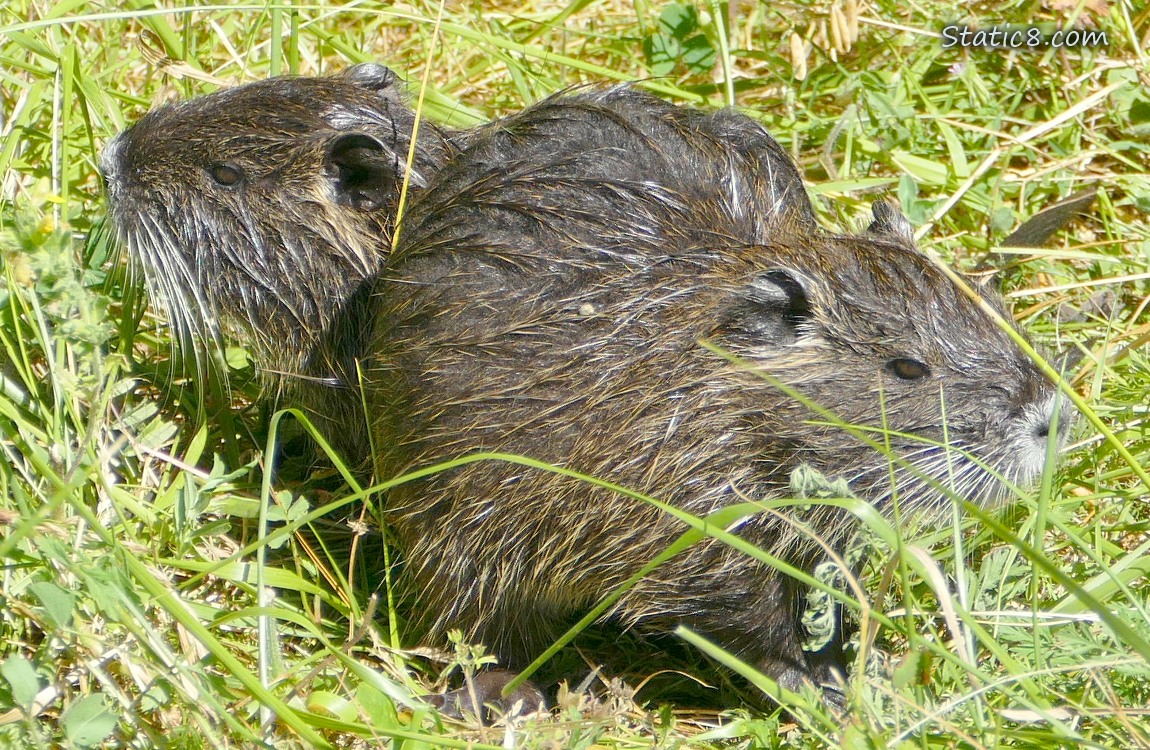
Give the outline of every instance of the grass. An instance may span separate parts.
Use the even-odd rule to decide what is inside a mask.
[[[358,747],[384,737],[409,747],[519,746],[1014,747],[1150,747],[1150,492],[1138,475],[1150,469],[1150,314],[1150,67],[1150,11],[1127,2],[974,4],[967,12],[980,21],[1070,24],[1106,31],[1104,47],[1023,52],[943,49],[935,35],[958,11],[938,1],[861,6],[855,39],[848,3],[700,3],[694,11],[666,2],[468,3],[333,7],[242,5],[157,11],[149,6],[13,0],[0,9],[0,164],[0,560],[0,747]],[[229,350],[231,391],[191,388],[163,320],[150,311],[100,226],[104,210],[94,163],[101,143],[159,101],[282,72],[327,73],[368,58],[388,63],[426,91],[427,116],[467,127],[583,81],[634,80],[674,101],[699,107],[734,103],[764,122],[801,163],[827,224],[857,227],[876,196],[896,196],[928,247],[965,271],[997,267],[1019,323],[1047,350],[1075,349],[1084,356],[1067,377],[1099,421],[1082,420],[1061,471],[1002,510],[957,512],[950,522],[909,537],[856,507],[873,540],[854,608],[864,625],[846,719],[835,719],[812,695],[782,696],[790,713],[690,710],[622,685],[564,696],[554,716],[509,730],[447,724],[408,700],[430,688],[439,666],[415,651],[383,571],[394,555],[372,514],[379,494],[310,480],[271,487],[264,467],[270,423],[242,349]],[[1001,247],[1005,235],[1039,210],[1082,189],[1097,191],[1095,205],[1038,249]]]

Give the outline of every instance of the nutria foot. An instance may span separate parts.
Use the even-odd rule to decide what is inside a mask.
[[[445,716],[459,720],[470,715],[486,721],[496,716],[508,716],[521,715],[547,709],[546,701],[541,691],[529,681],[523,683],[509,695],[503,696],[502,691],[518,674],[512,671],[503,669],[493,669],[484,671],[466,680],[464,685],[457,689],[438,695],[427,695],[422,698]]]

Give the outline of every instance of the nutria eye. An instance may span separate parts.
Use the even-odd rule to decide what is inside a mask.
[[[904,380],[916,380],[930,375],[930,370],[926,364],[910,358],[898,358],[890,360],[887,364],[887,369],[897,377]]]
[[[207,169],[213,180],[219,185],[231,187],[237,184],[243,179],[243,173],[239,168],[226,164],[214,164]]]

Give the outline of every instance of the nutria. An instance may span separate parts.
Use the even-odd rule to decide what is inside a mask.
[[[857,237],[819,229],[796,167],[763,128],[733,111],[706,113],[677,108],[624,87],[556,97],[468,135],[466,148],[422,171],[426,184],[405,215],[396,253],[385,260],[386,221],[340,239],[351,255],[308,249],[316,226],[292,224],[301,238],[259,224],[254,241],[198,247],[195,239],[219,222],[242,226],[243,200],[175,216],[130,197],[144,190],[127,165],[185,159],[152,151],[159,129],[121,136],[103,158],[120,232],[156,277],[154,293],[209,320],[225,317],[277,373],[315,377],[315,388],[295,390],[297,401],[327,416],[347,451],[364,450],[352,417],[328,404],[361,358],[380,477],[482,449],[520,453],[625,485],[701,515],[738,501],[786,497],[789,471],[804,462],[851,479],[854,490],[884,510],[891,505],[890,461],[846,430],[811,421],[813,413],[771,383],[774,377],[849,421],[941,440],[943,392],[949,440],[989,465],[897,433],[888,440],[913,466],[894,471],[901,506],[927,509],[947,502],[947,490],[987,502],[1003,492],[991,469],[1015,480],[1031,479],[1042,467],[1055,392],[1022,353],[915,248],[906,219],[879,203],[870,232]],[[433,638],[454,626],[493,647],[509,667],[523,667],[573,616],[594,604],[675,538],[684,526],[648,505],[554,474],[487,460],[394,489],[387,503]],[[618,603],[607,616],[644,632],[665,632],[684,622],[755,663],[788,687],[828,679],[817,659],[802,652],[796,602],[801,586],[714,541],[699,544],[659,569]],[[852,526],[832,511],[793,514],[809,531],[765,514],[744,520],[738,533],[796,565],[808,568],[823,555],[809,534],[840,550]],[[325,204],[358,218],[357,199],[339,201],[342,170],[324,171],[314,157],[295,166],[314,187],[335,176]],[[216,189],[165,178],[156,170],[157,192],[170,205],[205,201],[197,193]],[[203,251],[212,270],[225,263],[239,283],[188,266]],[[737,365],[699,343],[705,338],[750,365]],[[262,252],[287,247],[273,258],[307,257],[270,267]],[[272,298],[254,309],[253,287],[270,290]],[[315,301],[320,290],[336,301],[329,311]],[[437,140],[432,157],[453,152]]]
[[[1033,481],[1044,466],[1057,391],[1011,339],[915,245],[909,223],[896,209],[878,202],[869,232],[841,235],[816,227],[793,164],[763,130],[732,113],[687,113],[622,88],[548,100],[485,130],[440,170],[404,217],[400,241],[377,283],[370,381],[378,466],[385,477],[479,451],[520,454],[627,487],[702,517],[734,502],[790,497],[789,475],[800,463],[848,480],[852,491],[884,512],[930,512],[958,498],[991,503],[1007,494],[1005,482]],[[603,599],[686,530],[683,523],[651,505],[556,473],[489,459],[441,472],[393,490],[387,506],[433,638],[454,627],[492,648],[509,668],[523,668],[577,616]],[[643,632],[666,633],[685,623],[793,689],[807,682],[825,683],[836,658],[804,653],[799,583],[711,538],[670,560],[625,595],[604,617]],[[736,534],[796,567],[808,570],[827,555],[814,538],[840,554],[853,530],[847,513],[821,507],[742,518]],[[787,387],[889,446],[897,462],[786,393]]]
[[[403,99],[402,83],[394,72],[379,64],[360,64],[331,77],[280,77],[238,86],[151,111],[108,144],[99,159],[109,198],[111,220],[148,280],[151,296],[166,308],[178,339],[214,344],[224,332],[236,335],[249,346],[264,377],[291,404],[304,406],[350,456],[366,446],[354,358],[359,354],[361,330],[346,325],[364,299],[364,282],[378,271],[389,248],[404,175],[412,191],[420,190],[453,150],[448,132],[422,121],[410,169],[408,155],[416,115]]]

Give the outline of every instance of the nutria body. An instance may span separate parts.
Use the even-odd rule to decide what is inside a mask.
[[[793,166],[767,134],[732,113],[690,114],[618,89],[545,102],[482,132],[442,170],[405,216],[401,240],[378,282],[372,370],[374,436],[384,477],[481,450],[520,454],[627,487],[700,516],[742,501],[789,497],[789,473],[801,463],[849,480],[853,491],[886,513],[896,496],[903,513],[942,508],[954,497],[991,502],[1007,493],[995,472],[1010,481],[1031,481],[1043,467],[1056,392],[1018,347],[915,246],[906,219],[882,203],[870,231],[856,237],[817,228]],[[608,595],[685,531],[686,525],[654,506],[562,475],[501,461],[481,461],[438,474],[393,490],[387,505],[433,634],[460,627],[517,669],[531,660],[576,617]],[[638,630],[663,633],[685,623],[789,686],[826,679],[821,660],[803,652],[796,582],[712,538],[671,559],[624,596],[606,616]],[[853,528],[847,514],[825,508],[752,514],[736,524],[737,535],[806,570],[826,554],[813,537],[840,553]],[[779,382],[892,447],[902,466],[785,393]],[[737,363],[699,344],[705,340],[740,359]],[[730,117],[729,136],[714,124]]]
[[[351,322],[361,318],[366,281],[377,273],[389,248],[404,176],[416,193],[453,151],[449,134],[429,123],[421,122],[412,164],[407,161],[416,115],[403,99],[401,80],[385,66],[365,63],[329,77],[281,77],[240,86],[154,110],[108,144],[101,157],[113,223],[147,278],[152,297],[165,306],[178,337],[215,345],[222,332],[237,336],[251,349],[262,374],[291,404],[304,406],[350,456],[366,445],[355,360],[361,354],[363,329]]]

